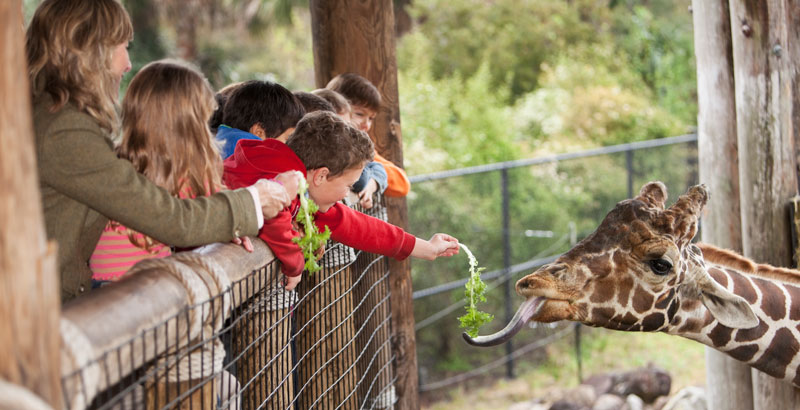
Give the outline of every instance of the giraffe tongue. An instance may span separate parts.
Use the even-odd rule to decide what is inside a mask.
[[[546,300],[546,297],[536,297],[528,299],[522,303],[515,314],[506,327],[496,333],[486,336],[478,336],[474,338],[470,337],[466,332],[462,334],[466,342],[471,345],[485,347],[498,345],[504,343],[512,338],[532,317],[536,315]]]

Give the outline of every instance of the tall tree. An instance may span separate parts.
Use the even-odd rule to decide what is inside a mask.
[[[739,195],[739,171],[736,126],[736,115],[731,36],[728,0],[694,0],[692,4],[694,27],[694,41],[697,66],[698,116],[698,146],[700,181],[708,186],[713,198],[707,206],[708,212],[703,219],[702,240],[738,252],[742,252]],[[753,397],[750,367],[714,349],[706,348],[706,373],[709,407],[714,409],[747,410],[753,408]]]
[[[372,82],[379,90],[383,98],[383,109],[378,114],[370,134],[376,146],[376,151],[399,166],[403,164],[402,141],[398,98],[397,65],[395,51],[394,15],[391,0],[365,2],[358,0],[344,0],[335,2],[322,0],[311,0],[310,5],[312,22],[315,74],[317,86],[325,86],[330,79],[339,74],[347,72],[358,73]],[[415,332],[410,269],[407,261],[390,260],[390,297],[395,379],[399,397],[398,409],[419,409]],[[405,198],[386,198],[389,222],[402,227],[407,227],[407,210]]]
[[[800,20],[796,1],[786,2],[778,0],[730,0],[730,15],[733,49],[739,164],[743,253],[752,259],[777,266],[791,266],[792,255],[787,203],[797,192],[798,185],[795,160],[795,143],[799,127],[797,113],[800,108],[800,88],[798,75],[800,60]],[[754,403],[757,410],[798,408],[800,404],[800,391],[789,384],[754,370],[753,377]]]
[[[33,140],[30,93],[24,48],[24,34],[22,20],[22,6],[20,0],[0,1],[0,76],[0,140],[0,178],[4,191],[0,198],[0,319],[0,379],[25,387],[55,408],[61,408],[59,313],[60,309],[59,280],[56,271],[55,245],[46,243]]]

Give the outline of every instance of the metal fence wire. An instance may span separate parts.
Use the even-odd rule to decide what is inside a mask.
[[[362,252],[330,241],[320,262],[323,269],[311,275],[306,272],[296,291],[286,291],[281,283],[280,264],[270,257],[266,263],[234,280],[218,269],[226,257],[213,251],[179,253],[163,260],[137,264],[124,280],[91,292],[79,306],[66,306],[61,332],[69,370],[61,377],[66,402],[69,409],[151,409],[166,408],[199,409],[376,409],[391,407],[396,400],[392,362],[388,275],[388,261],[382,256]],[[151,280],[156,274],[165,275],[167,270],[185,286],[190,303],[173,314],[166,314],[147,327],[132,323],[77,323],[69,318],[89,308],[111,310],[128,308],[113,304],[113,292],[121,293],[135,287],[130,282]],[[131,336],[97,354],[82,347],[108,344],[103,328],[109,326]],[[157,295],[143,293],[136,296],[143,307],[159,313]],[[386,220],[385,207],[382,200],[370,210],[356,209]],[[175,260],[179,269],[165,267]]]

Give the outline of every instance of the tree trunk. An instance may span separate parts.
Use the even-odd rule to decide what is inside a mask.
[[[797,178],[795,160],[795,140],[797,131],[798,89],[797,66],[800,42],[800,5],[797,1],[761,0],[731,0],[730,13],[734,60],[739,158],[741,210],[744,254],[756,261],[781,266],[791,266],[792,257],[790,231],[788,221],[788,202],[797,192]],[[800,392],[789,384],[753,370],[754,409],[787,409],[800,407]]]
[[[4,67],[0,71],[0,138],[0,183],[4,192],[0,197],[0,319],[0,379],[25,387],[56,409],[61,408],[59,315],[60,311],[59,279],[56,272],[55,259],[55,246],[46,243],[35,157],[31,116],[31,105],[24,51],[24,35],[20,0],[0,1],[0,63]]]
[[[702,223],[702,241],[740,252],[742,252],[739,194],[739,179],[736,124],[736,114],[730,22],[728,0],[692,0],[692,6],[698,89],[698,146],[700,181],[708,186],[711,196]],[[709,409],[749,410],[753,409],[753,398],[750,366],[706,346],[706,380]]]
[[[370,134],[376,146],[376,151],[399,166],[403,164],[395,47],[395,26],[392,0],[383,0],[367,2],[355,0],[328,1],[312,0],[310,4],[312,25],[316,84],[321,87],[336,75],[346,72],[354,72],[370,80],[379,90],[383,98],[383,108],[378,114]],[[390,300],[392,319],[392,335],[394,354],[395,387],[399,396],[398,409],[418,409],[418,382],[411,278],[409,262],[392,260],[390,262]],[[407,210],[405,198],[386,198],[389,222],[403,228],[407,227]]]

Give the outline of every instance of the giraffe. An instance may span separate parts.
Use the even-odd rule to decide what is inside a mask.
[[[479,346],[490,346],[506,342],[530,320],[545,322],[569,320],[592,326],[627,331],[659,331],[688,338],[707,345],[768,374],[800,387],[800,272],[757,264],[736,254],[707,245],[699,246],[690,242],[697,232],[697,220],[708,199],[708,193],[704,185],[693,186],[670,207],[665,209],[666,189],[661,182],[651,182],[644,185],[637,197],[619,202],[595,231],[555,261],[520,279],[516,285],[517,293],[526,298],[506,328],[492,335],[472,338],[465,334],[468,343]]]

